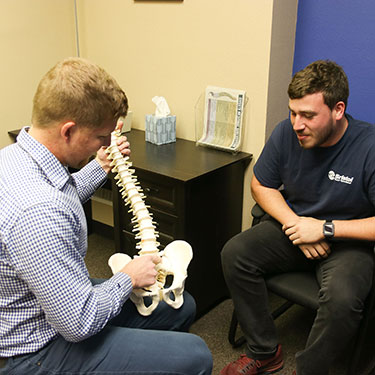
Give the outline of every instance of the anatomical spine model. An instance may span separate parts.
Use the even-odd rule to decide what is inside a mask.
[[[156,283],[146,289],[133,289],[130,299],[135,303],[140,314],[145,316],[150,315],[157,306],[159,301],[163,300],[175,309],[179,308],[183,303],[183,297],[184,285],[187,274],[187,269],[192,257],[192,248],[187,242],[180,240],[174,241],[167,245],[163,251],[158,250],[159,243],[157,240],[158,234],[155,229],[155,225],[144,201],[144,194],[143,194],[133,170],[128,156],[124,157],[117,147],[117,140],[121,135],[120,131],[116,130],[112,133],[111,140],[111,145],[107,148],[108,158],[112,160],[110,165],[113,167],[112,172],[116,174],[115,178],[125,203],[131,207],[130,211],[133,215],[132,222],[134,226],[133,232],[137,232],[135,238],[139,241],[136,247],[139,251],[137,256],[156,254],[161,257],[161,261],[156,267],[158,274]],[[110,257],[108,263],[113,273],[119,272],[131,259],[128,255],[121,253],[116,253]]]

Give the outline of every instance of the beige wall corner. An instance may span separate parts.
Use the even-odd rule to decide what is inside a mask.
[[[292,74],[298,4],[298,0],[273,0],[271,40],[271,44],[269,54],[268,75],[266,95],[267,99],[266,108],[266,121],[265,128],[259,127],[258,132],[252,131],[254,137],[256,137],[253,144],[246,149],[253,153],[253,161],[251,166],[246,173],[244,194],[243,225],[243,230],[251,225],[251,219],[249,213],[251,206],[255,203],[248,188],[252,177],[252,168],[258,157],[265,143],[275,126],[282,120],[288,116],[288,103],[287,88],[291,78]]]
[[[292,74],[297,16],[298,4],[298,0],[287,0],[279,1],[275,0],[274,3],[272,29],[269,77],[267,109],[266,130],[265,137],[267,140],[272,131],[277,124],[288,116],[288,99],[287,90]]]
[[[44,74],[58,61],[64,58],[75,54],[74,0],[59,1],[43,0],[2,0],[0,4],[0,42],[1,50],[0,73],[1,78],[0,105],[1,120],[0,125],[0,149],[11,142],[7,132],[30,124],[31,120],[32,101],[37,85]]]

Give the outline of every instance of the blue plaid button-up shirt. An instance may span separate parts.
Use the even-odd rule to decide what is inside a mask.
[[[78,172],[71,175],[49,150],[30,136],[25,128],[20,132],[16,143],[4,148],[0,152],[0,357],[8,357],[37,351],[58,335],[62,335],[68,341],[77,342],[97,333],[105,326],[108,321],[119,313],[124,302],[128,299],[132,289],[131,281],[128,275],[120,272],[100,285],[92,286],[84,260],[87,248],[87,226],[82,205],[105,180],[106,174],[96,161],[92,161]]]

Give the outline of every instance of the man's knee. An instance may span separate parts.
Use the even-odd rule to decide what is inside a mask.
[[[223,266],[225,272],[226,269],[233,264],[233,261],[236,255],[237,249],[235,237],[234,237],[230,239],[229,239],[224,246],[221,252],[221,258]]]
[[[221,256],[223,264],[227,265],[231,265],[237,261],[235,260],[242,259],[247,262],[249,260],[255,260],[257,256],[261,250],[263,248],[270,238],[270,234],[268,230],[268,224],[262,223],[246,230],[236,235],[226,242],[222,250]]]
[[[191,368],[188,373],[190,374],[209,375],[212,373],[213,361],[212,355],[206,344],[203,339],[196,335],[190,334],[189,341],[190,341],[187,347],[189,348],[188,352],[191,357]]]
[[[243,239],[242,232],[227,241],[222,250],[221,255],[222,264],[223,270],[225,276],[235,273],[236,265],[238,262],[239,258],[244,251],[250,251],[247,243]]]
[[[323,287],[320,291],[319,298],[321,306],[329,311],[330,319],[343,319],[348,318],[358,320],[362,315],[364,307],[364,298],[359,297],[358,289],[353,287],[350,285],[345,286],[345,283],[333,283],[328,288]]]
[[[229,287],[236,280],[238,280],[238,275],[243,273],[250,274],[260,274],[260,268],[258,267],[257,252],[259,248],[257,245],[257,239],[253,232],[253,228],[252,228],[244,232],[240,233],[229,240],[224,246],[221,255],[223,273],[226,281]]]

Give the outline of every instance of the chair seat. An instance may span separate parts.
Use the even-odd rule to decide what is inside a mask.
[[[266,278],[266,283],[268,290],[294,303],[311,309],[318,310],[318,303],[319,285],[316,279],[315,273],[306,271],[307,272],[291,272],[272,275]]]

